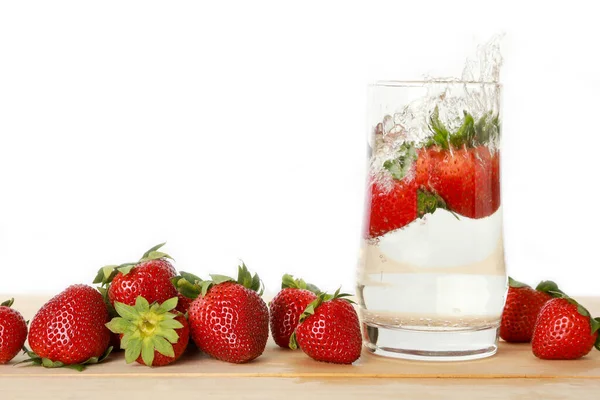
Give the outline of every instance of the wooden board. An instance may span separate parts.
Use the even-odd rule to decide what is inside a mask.
[[[32,398],[38,389],[53,395],[48,398],[80,398],[59,395],[62,389],[75,390],[98,388],[115,393],[132,389],[159,391],[174,387],[183,392],[209,385],[217,399],[244,393],[245,398],[267,398],[280,391],[298,391],[300,383],[303,393],[328,393],[341,392],[347,398],[370,398],[373,390],[377,389],[377,398],[390,398],[401,393],[408,395],[424,394],[421,398],[443,394],[445,398],[452,398],[448,391],[460,390],[481,388],[481,395],[474,398],[513,398],[509,397],[493,397],[500,392],[520,398],[527,394],[553,396],[548,398],[561,398],[562,394],[591,392],[600,388],[600,352],[594,351],[583,359],[572,361],[542,361],[533,356],[528,344],[513,345],[501,342],[497,355],[490,358],[467,362],[423,362],[386,359],[366,353],[354,365],[348,366],[315,362],[300,352],[280,349],[270,342],[264,354],[252,363],[237,365],[216,361],[199,352],[187,354],[180,362],[170,366],[152,369],[137,364],[126,365],[120,353],[112,355],[105,363],[91,367],[82,373],[67,369],[46,369],[29,366],[0,365],[0,389],[10,394],[9,398]],[[16,296],[15,306],[30,319],[47,298]],[[600,299],[581,299],[594,315],[600,314]]]

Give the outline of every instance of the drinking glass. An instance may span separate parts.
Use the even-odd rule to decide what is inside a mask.
[[[370,85],[368,118],[370,131],[368,176],[363,236],[357,276],[357,295],[359,300],[364,344],[369,351],[379,355],[410,359],[442,361],[477,359],[493,355],[497,351],[498,331],[507,288],[503,244],[502,211],[500,199],[500,142],[501,124],[500,105],[501,85],[495,82],[434,81],[410,82],[384,81]]]

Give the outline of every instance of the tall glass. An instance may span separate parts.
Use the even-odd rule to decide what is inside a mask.
[[[371,133],[364,229],[357,279],[357,292],[361,308],[364,344],[372,353],[393,357],[436,361],[477,359],[493,355],[497,351],[498,330],[507,290],[502,233],[502,209],[500,199],[500,84],[493,82],[428,81],[424,82],[378,82],[370,87],[369,118]]]

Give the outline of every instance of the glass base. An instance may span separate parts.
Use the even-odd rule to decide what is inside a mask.
[[[498,341],[498,326],[485,327],[468,330],[426,330],[384,327],[363,323],[363,344],[371,353],[382,356],[413,360],[436,361],[463,361],[480,359],[494,355],[497,351]]]

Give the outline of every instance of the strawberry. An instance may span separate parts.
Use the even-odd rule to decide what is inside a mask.
[[[202,281],[200,278],[193,274],[181,271],[178,276],[171,278],[171,282],[178,292],[178,296],[179,300],[177,306],[177,310],[183,314],[187,313],[193,300],[197,298],[199,294],[199,285]]]
[[[130,306],[119,302],[115,302],[115,310],[120,316],[112,319],[106,326],[114,333],[120,334],[121,346],[125,351],[125,359],[128,364],[136,361],[140,364],[148,366],[162,366],[170,364],[179,359],[187,347],[189,339],[189,327],[184,315],[176,311],[172,312],[176,307],[178,300],[177,296],[169,299],[161,304],[157,303],[150,305],[147,300],[139,295],[134,306]]]
[[[251,275],[246,266],[242,264],[238,269],[238,280],[222,275],[211,275],[212,280],[206,280],[195,284],[197,297],[190,306],[188,313],[192,339],[198,348],[216,359],[233,363],[243,363],[251,361],[262,354],[267,343],[269,327],[269,318],[268,309],[261,297],[262,290],[258,293],[261,287],[261,282],[257,274]],[[191,286],[184,290],[191,290]]]
[[[180,293],[178,293],[178,301],[176,309],[179,312],[183,314],[187,313],[190,306],[193,300],[185,296]]]
[[[589,353],[594,346],[600,350],[600,342],[598,338],[598,330],[600,326],[600,318],[593,319],[587,310],[573,299],[559,292],[560,297],[550,300],[543,306],[539,314],[534,328],[532,342],[532,351],[535,356],[542,359],[559,359],[568,360],[581,358]]]
[[[0,304],[0,364],[4,364],[12,360],[18,353],[24,345],[27,335],[27,325],[24,319],[20,313],[11,307],[15,299],[10,299]]]
[[[437,208],[447,209],[446,203],[440,196],[420,186],[425,182],[425,176],[429,167],[428,160],[424,159],[420,161],[414,146],[405,142],[396,152],[396,158],[388,160],[383,163],[384,170],[376,176],[371,177],[368,191],[366,209],[370,212],[366,215],[368,227],[366,234],[367,238],[375,238],[395,230],[400,229],[426,214],[435,212]]]
[[[541,282],[535,290],[526,284],[516,281],[509,277],[509,285],[508,292],[502,316],[500,329],[499,333],[501,338],[508,342],[530,342],[532,337],[534,326],[539,312],[544,304],[548,301],[552,299],[552,295],[547,292],[559,292],[558,288],[554,282]]]
[[[490,151],[487,146],[479,146],[474,148],[462,148],[451,151],[434,148],[428,149],[431,166],[431,174],[429,180],[429,189],[434,191],[443,198],[449,208],[459,214],[469,218],[483,218],[492,214],[500,207],[499,172],[493,170],[499,168],[499,153]]]
[[[168,254],[158,251],[164,243],[149,249],[137,263],[128,263],[117,266],[111,265],[104,267],[99,270],[94,282],[103,284],[99,289],[108,300],[111,306],[118,302],[131,306],[135,305],[136,299],[140,296],[144,298],[150,303],[157,302],[161,303],[178,295],[177,291],[171,282],[172,278],[176,276],[176,272],[173,266],[167,259],[171,258]],[[114,311],[109,307],[111,314],[115,316]]]
[[[289,349],[289,344],[290,338],[298,324],[300,316],[309,304],[315,300],[319,291],[314,285],[308,284],[304,281],[300,279],[294,279],[291,275],[285,274],[282,279],[282,289],[271,301],[269,309],[271,334],[274,340],[280,347]]]
[[[387,188],[382,184],[375,181],[370,184],[370,192],[366,209],[371,212],[367,217],[369,222],[368,227],[368,237],[372,238],[380,236],[386,233],[403,227],[417,219],[417,188],[415,180],[397,180],[393,179],[391,188]]]
[[[333,296],[325,293],[320,293],[316,300],[307,307],[300,317],[300,322],[290,340],[290,348],[295,349],[299,347],[310,357],[318,361],[345,364],[350,364],[360,358],[362,342],[358,316],[351,302],[345,298],[348,294],[339,294],[339,288]]]
[[[30,324],[29,341],[32,351],[27,353],[30,357],[29,361],[45,367],[57,367],[68,366],[75,369],[82,370],[84,365],[98,363],[105,359],[112,349],[108,347],[111,334],[104,324],[108,321],[108,313],[103,299],[100,293],[88,285],[72,285],[45,304],[37,313]]]
[[[489,112],[476,122],[471,114],[465,113],[463,124],[456,132],[451,133],[440,121],[437,106],[431,116],[429,125],[433,135],[425,147],[418,152],[417,173],[417,183],[441,196],[450,210],[469,218],[483,218],[492,214],[500,207],[500,152],[489,145],[497,141],[500,133],[498,116],[492,117]]]

